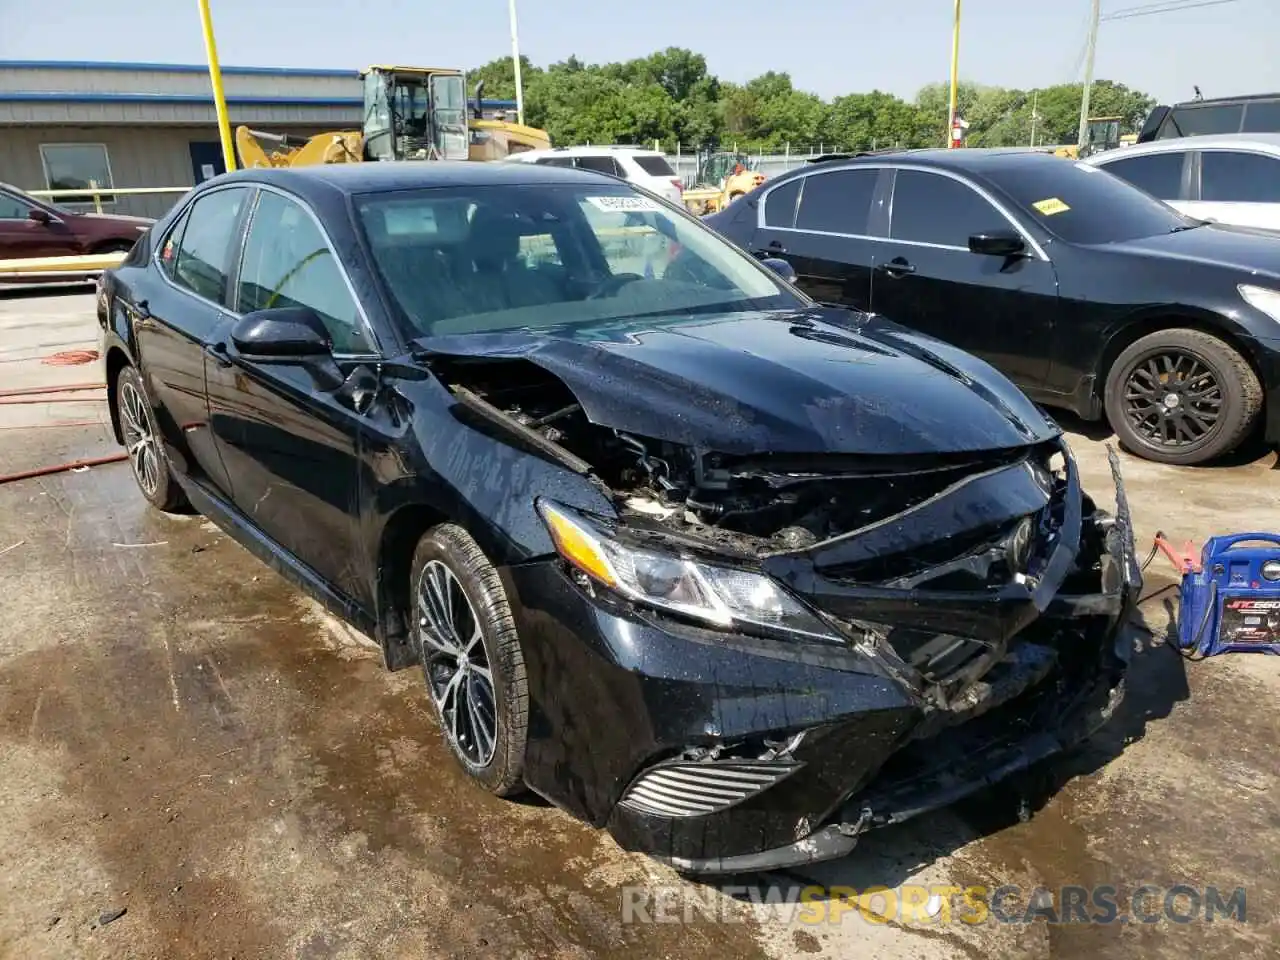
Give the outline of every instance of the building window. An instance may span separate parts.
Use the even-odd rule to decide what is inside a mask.
[[[114,187],[106,145],[86,143],[67,143],[63,144],[41,144],[40,148],[48,190],[107,189]],[[95,204],[95,196],[92,192],[81,195],[56,196],[51,199],[58,204]],[[96,196],[100,204],[115,203],[115,196],[108,193],[101,193]]]

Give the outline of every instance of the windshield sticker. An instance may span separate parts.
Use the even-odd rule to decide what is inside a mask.
[[[602,211],[623,213],[634,212],[661,212],[662,208],[656,201],[640,196],[597,196],[593,197],[585,197],[586,201]]]
[[[1051,197],[1031,204],[1040,213],[1046,216],[1050,216],[1068,211],[1070,207],[1060,199],[1055,197]]]

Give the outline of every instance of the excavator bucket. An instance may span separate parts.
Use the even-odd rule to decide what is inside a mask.
[[[255,130],[244,125],[236,129],[236,143],[241,165],[246,168],[289,167],[334,163],[361,162],[363,158],[363,136],[357,131],[335,131],[304,138]]]

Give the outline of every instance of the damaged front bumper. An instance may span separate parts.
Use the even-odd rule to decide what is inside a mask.
[[[990,631],[978,675],[966,675],[959,686],[925,680],[918,668],[883,644],[875,651],[858,641],[839,649],[727,634],[683,623],[580,586],[554,561],[538,561],[503,570],[524,648],[531,697],[525,779],[531,788],[584,819],[608,829],[622,847],[643,852],[689,873],[729,873],[776,868],[838,857],[852,850],[860,833],[944,806],[1080,742],[1107,721],[1119,703],[1134,636],[1130,621],[1141,586],[1127,502],[1114,453],[1115,515],[1102,514],[1081,494],[1075,466],[1067,453],[1066,482],[1050,543],[1036,576],[1017,581],[1024,595],[999,592],[970,628]],[[1093,573],[1080,576],[1078,555],[1085,544],[1098,555],[1084,558]],[[919,611],[907,602],[902,613],[909,618]]]

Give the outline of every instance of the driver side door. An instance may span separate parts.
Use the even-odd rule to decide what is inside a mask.
[[[358,537],[362,417],[336,387],[313,373],[314,367],[283,358],[243,356],[230,341],[231,320],[210,352],[208,391],[212,428],[233,484],[235,506],[260,531],[335,588],[362,603],[370,603],[367,558],[360,555],[362,540]],[[279,307],[307,307],[319,316],[333,340],[333,357],[344,374],[377,357],[373,339],[340,261],[316,217],[298,198],[262,187],[251,214],[235,288],[235,308],[238,315]]]

